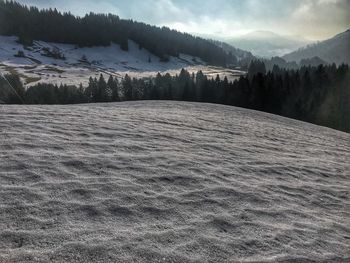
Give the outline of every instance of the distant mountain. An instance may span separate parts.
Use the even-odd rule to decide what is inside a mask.
[[[268,31],[255,31],[248,34],[244,35],[240,37],[230,38],[226,39],[226,42],[238,48],[244,49],[253,53],[254,55],[266,58],[283,55],[307,44],[311,42],[299,36],[282,36],[272,32]]]
[[[334,63],[338,64],[345,63],[350,64],[350,29],[344,32],[337,35],[330,39],[311,45],[306,46],[284,56],[282,57],[288,61],[295,61],[299,62],[303,59],[309,59],[314,57],[318,57],[323,60],[329,63]]]

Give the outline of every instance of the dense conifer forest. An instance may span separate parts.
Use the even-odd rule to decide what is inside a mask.
[[[346,131],[350,131],[350,90],[348,84],[350,80],[350,73],[348,65],[331,65],[325,66],[321,65],[317,67],[305,66],[297,70],[287,70],[274,66],[272,71],[267,71],[264,63],[260,61],[252,61],[247,76],[243,76],[233,82],[229,82],[226,78],[222,79],[218,76],[214,79],[209,79],[200,71],[196,74],[191,74],[183,69],[178,75],[174,76],[159,73],[155,78],[132,79],[127,75],[120,80],[111,76],[106,80],[102,74],[99,78],[90,78],[88,87],[81,86],[77,87],[64,85],[58,86],[50,84],[38,84],[27,89],[24,88],[18,76],[14,75],[7,75],[6,79],[11,83],[16,92],[10,88],[7,82],[3,77],[0,81],[0,90],[8,93],[0,94],[5,103],[48,104],[62,104],[85,103],[139,100],[176,100],[215,103],[237,106],[276,114],[310,122],[327,126]]]

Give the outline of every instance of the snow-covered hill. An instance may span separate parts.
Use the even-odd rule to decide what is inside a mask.
[[[350,161],[350,134],[264,113],[220,105],[172,102],[149,101],[104,104],[65,106],[0,106],[0,262],[182,262],[349,262],[350,258]]]
[[[191,72],[196,72],[201,69],[207,75],[214,77],[218,74],[222,77],[226,76],[230,79],[233,79],[245,73],[244,72],[216,67],[207,66],[201,59],[182,54],[178,57],[170,57],[169,62],[161,62],[159,58],[144,49],[140,49],[136,43],[129,41],[129,51],[123,51],[120,46],[115,44],[105,47],[91,47],[79,48],[73,45],[52,43],[48,43],[40,41],[34,41],[34,46],[25,48],[17,42],[17,37],[0,36],[0,70],[6,72],[18,72],[27,86],[40,82],[53,83],[58,84],[62,83],[79,85],[80,82],[86,85],[90,76],[94,77],[100,74],[112,75],[118,77],[122,77],[126,74],[139,78],[153,76],[160,72],[168,72],[173,75],[178,74],[183,67]]]
[[[345,63],[350,64],[350,29],[344,32],[337,35],[330,39],[311,45],[304,47],[282,57],[288,61],[295,61],[299,62],[303,59],[310,59],[314,57],[318,57],[325,61],[329,63],[334,63],[338,64]]]

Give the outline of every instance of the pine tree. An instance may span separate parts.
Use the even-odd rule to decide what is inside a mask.
[[[98,82],[98,90],[97,101],[100,102],[106,102],[110,101],[109,93],[107,88],[107,84],[102,74],[101,73]]]
[[[122,83],[123,87],[124,99],[127,100],[132,100],[133,98],[132,99],[133,90],[131,78],[130,78],[127,73],[124,78]]]

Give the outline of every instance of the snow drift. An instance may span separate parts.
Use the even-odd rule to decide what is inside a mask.
[[[346,262],[350,259],[350,211],[350,135],[338,131],[268,114],[237,108],[210,104],[149,101],[105,104],[65,106],[0,106],[0,262],[277,262],[309,262],[313,261]]]

